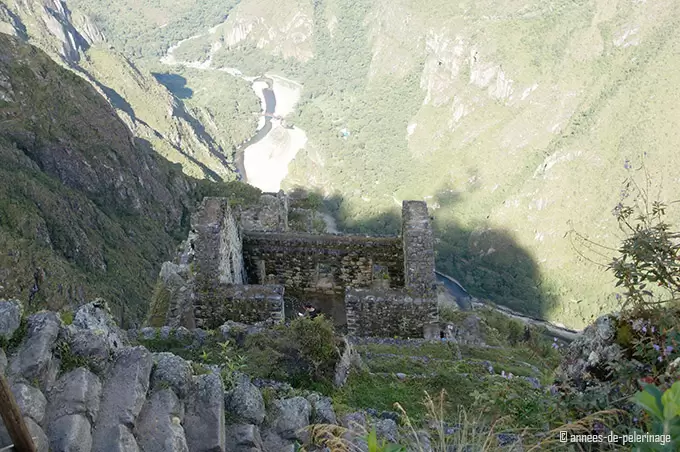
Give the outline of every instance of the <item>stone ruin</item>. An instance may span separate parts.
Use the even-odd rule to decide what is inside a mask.
[[[434,238],[426,203],[421,201],[404,201],[402,208],[402,233],[398,236],[373,236],[322,234],[290,230],[288,223],[289,201],[283,191],[276,194],[264,194],[255,206],[231,206],[226,198],[206,197],[192,218],[190,234],[175,262],[164,262],[152,305],[149,323],[156,326],[214,329],[228,321],[251,323],[266,322],[279,323],[296,315],[302,303],[310,303],[332,318],[350,336],[405,337],[418,338],[439,335],[434,254]]]

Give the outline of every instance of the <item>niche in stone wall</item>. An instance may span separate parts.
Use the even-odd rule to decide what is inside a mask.
[[[336,286],[335,278],[333,272],[333,268],[330,264],[322,263],[317,263],[316,270],[316,281],[315,288],[321,290],[333,290]]]
[[[390,278],[388,269],[387,265],[385,265],[378,263],[374,263],[372,267],[372,282],[371,287],[377,289],[385,289],[390,287]]]

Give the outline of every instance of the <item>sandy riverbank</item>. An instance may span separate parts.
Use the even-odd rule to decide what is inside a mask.
[[[288,175],[288,165],[295,157],[299,150],[307,144],[307,136],[303,130],[296,128],[289,129],[282,127],[279,121],[272,119],[272,129],[265,138],[245,149],[244,156],[244,164],[249,184],[267,192],[278,192],[282,181]]]

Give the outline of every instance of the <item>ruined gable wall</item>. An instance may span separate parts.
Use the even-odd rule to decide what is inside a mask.
[[[243,284],[245,275],[242,254],[242,243],[238,226],[232,214],[226,198],[217,198],[209,197],[204,199],[202,204],[198,210],[192,217],[192,229],[196,232],[196,237],[193,243],[195,250],[195,272],[197,276],[197,286],[211,284],[215,281],[227,284]]]
[[[434,296],[436,285],[434,248],[434,235],[431,225],[426,203],[421,201],[404,201],[402,207],[402,230],[404,261],[405,287],[413,294],[428,296]]]
[[[287,290],[344,294],[345,287],[370,287],[374,281],[374,272],[379,273],[380,268],[385,268],[391,287],[402,287],[404,282],[403,271],[403,249],[401,241],[398,237],[375,237],[297,234],[246,232],[243,237],[243,245],[244,257],[249,283],[256,284],[267,282],[285,285]],[[375,277],[383,278],[381,273]]]

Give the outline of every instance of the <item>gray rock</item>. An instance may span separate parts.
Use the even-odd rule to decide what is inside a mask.
[[[10,301],[0,300],[0,337],[8,340],[12,338],[15,332],[21,324],[22,308],[21,302],[17,300],[8,300]]]
[[[28,328],[27,337],[19,348],[18,352],[11,362],[10,367],[10,374],[22,377],[29,382],[37,379],[43,388],[49,388],[56,378],[58,371],[58,364],[53,358],[52,349],[59,333],[61,321],[55,312],[41,312],[28,317]]]
[[[378,439],[384,439],[389,442],[396,443],[398,439],[398,429],[397,425],[395,421],[391,419],[382,419],[375,422],[376,435]]]
[[[92,424],[96,420],[99,410],[102,386],[98,377],[86,369],[82,368],[78,368],[68,373],[62,375],[52,388],[49,394],[49,403],[47,409],[47,413],[48,421],[55,420],[63,416],[74,415],[84,415]]]
[[[85,416],[78,414],[62,416],[55,420],[49,423],[48,431],[51,450],[54,452],[90,452],[92,449],[91,425]]]
[[[224,391],[222,382],[218,374],[211,373],[194,377],[193,383],[186,400],[186,410],[184,426],[187,443],[191,452],[221,451],[225,450],[224,397]]]
[[[139,331],[142,338],[148,340],[152,339],[156,339],[159,332],[157,328],[151,327],[144,327]]]
[[[143,347],[134,347],[123,350],[117,357],[108,380],[104,384],[102,391],[103,395],[100,405],[100,410],[93,436],[93,450],[136,450],[137,446],[129,429],[133,427],[135,421],[143,406],[149,386],[149,380],[153,362],[151,353]]]
[[[112,358],[114,350],[119,347],[112,347],[108,339],[105,334],[93,330],[79,329],[71,324],[68,328],[68,333],[69,351],[75,356],[82,357],[86,359],[90,368],[101,375],[103,375],[108,367]],[[117,343],[114,339],[113,343]]]
[[[366,415],[362,412],[355,412],[345,415],[341,420],[341,425],[346,428],[351,430],[364,429],[366,425]]]
[[[154,389],[162,387],[166,385],[172,389],[179,398],[185,398],[191,386],[192,378],[192,369],[190,364],[186,360],[171,353],[163,353],[154,353],[153,357],[155,365],[151,377],[151,384]]]
[[[256,425],[248,424],[235,424],[237,425],[232,425],[227,428],[226,444],[227,444],[226,452],[259,452],[264,448],[259,429]]]
[[[269,430],[264,432],[262,436],[263,444],[263,450],[267,452],[296,452],[295,442],[291,440],[283,438],[274,431]]]
[[[177,339],[181,341],[190,342],[193,338],[192,334],[190,330],[182,326],[180,326],[174,330],[174,337]]]
[[[234,389],[225,393],[225,406],[228,413],[243,423],[260,425],[263,421],[265,417],[265,406],[263,397],[258,388],[254,386],[246,376],[239,378]]]
[[[92,331],[103,337],[107,344],[109,349],[114,351],[126,345],[126,335],[118,326],[112,316],[108,305],[102,300],[99,299],[81,306],[75,314],[72,325],[79,329]]]
[[[135,434],[141,449],[145,452],[189,452],[186,440],[184,430],[181,424],[184,414],[179,400],[171,389],[164,389],[153,393],[144,405],[136,423]]]
[[[332,401],[329,397],[322,396],[316,393],[313,393],[307,397],[312,407],[312,411],[311,422],[315,424],[337,424],[337,418],[333,408]]]
[[[47,401],[42,392],[38,389],[23,383],[19,382],[12,384],[11,389],[22,415],[32,418],[38,425],[42,424],[44,418]]]
[[[219,328],[220,333],[224,339],[236,339],[240,334],[244,334],[248,329],[249,326],[243,323],[232,321],[231,320],[226,322],[222,325]]]
[[[308,428],[311,412],[311,405],[307,400],[301,397],[294,397],[289,399],[277,400],[274,402],[273,419],[271,423],[276,433],[284,439],[304,441],[307,436],[306,426]]]
[[[160,338],[164,340],[168,339],[170,336],[172,329],[170,326],[164,326],[160,328]]]
[[[37,452],[49,452],[49,441],[47,436],[39,425],[32,419],[28,417],[24,417],[24,421],[30,434],[32,438]]]
[[[460,325],[456,324],[448,324],[443,328],[445,339],[461,344],[472,345],[485,345],[484,335],[481,325],[482,319],[476,315],[469,315],[462,321]]]
[[[130,430],[127,426],[118,423],[118,425],[101,428],[97,427],[93,441],[93,446],[92,451],[113,452],[140,452],[137,442]]]
[[[4,349],[0,348],[0,374],[4,375],[7,368],[8,363],[6,355]]]
[[[556,371],[556,381],[561,384],[571,385],[578,391],[585,390],[587,386],[593,386],[602,383],[611,368],[615,367],[624,357],[623,351],[616,341],[616,324],[619,316],[615,314],[608,314],[598,318],[595,323],[588,326],[583,331],[569,346],[560,365]]]

